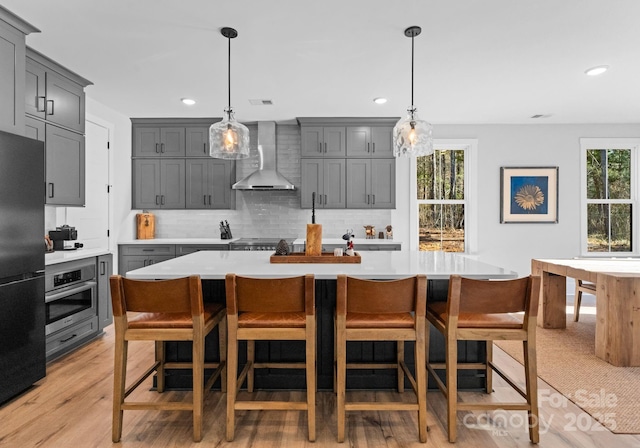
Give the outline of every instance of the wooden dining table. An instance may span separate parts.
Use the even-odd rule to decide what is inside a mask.
[[[596,314],[595,355],[615,366],[640,366],[640,258],[575,258],[571,259],[532,259],[531,273],[542,277],[541,297],[539,302],[538,325],[544,328],[566,329],[566,277],[596,284]]]

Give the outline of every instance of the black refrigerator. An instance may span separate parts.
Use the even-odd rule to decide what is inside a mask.
[[[46,375],[45,347],[44,258],[45,254],[44,233],[44,143],[21,136],[0,131],[0,403],[4,402],[27,388]]]

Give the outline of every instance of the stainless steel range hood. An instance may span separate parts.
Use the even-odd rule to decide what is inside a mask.
[[[264,122],[258,122],[258,139],[259,167],[256,171],[234,184],[232,188],[238,190],[295,190],[295,186],[277,171],[276,156],[276,126],[275,122]]]

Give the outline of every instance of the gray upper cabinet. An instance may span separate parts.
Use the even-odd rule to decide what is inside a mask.
[[[92,83],[63,67],[31,48],[26,48],[25,68],[23,74],[25,85],[22,104],[24,108],[24,135],[45,142],[45,180],[46,188],[45,203],[51,205],[84,206],[85,198],[85,102],[84,88]]]
[[[83,206],[85,202],[85,136],[53,125],[45,124],[45,145],[46,197],[46,204],[55,205]]]
[[[371,208],[386,209],[395,208],[395,159],[347,159],[347,192],[346,196],[347,208]]]
[[[303,126],[301,130],[301,157],[344,157],[346,154],[346,150],[345,127],[341,126],[328,126],[324,127],[318,126]]]
[[[132,200],[133,208],[146,209],[185,209],[185,159],[133,159],[133,165],[134,187]]]
[[[85,130],[85,97],[84,88],[93,83],[65,68],[33,49],[27,47],[26,56],[24,101],[25,113],[44,120],[48,123],[57,125],[82,134]]]
[[[186,127],[186,157],[205,157],[209,155],[209,127]]]
[[[228,160],[204,158],[186,159],[186,209],[228,209],[235,208],[235,192],[230,188],[235,179],[235,162]]]
[[[337,209],[346,207],[346,186],[345,159],[301,159],[301,208],[312,208],[312,194],[316,192],[316,208],[330,208]]]
[[[24,131],[24,118],[25,70],[25,56],[26,52],[25,35],[40,31],[12,13],[0,6],[0,62],[0,110],[0,130],[22,135]]]
[[[393,157],[392,144],[392,135],[393,127],[387,126],[378,126],[374,127],[364,126],[359,126],[355,127],[346,127],[347,143],[347,157],[380,158],[386,158]]]
[[[166,157],[177,156],[175,157],[185,156],[185,127],[158,127],[134,126],[133,131],[134,140],[133,145],[133,157]]]

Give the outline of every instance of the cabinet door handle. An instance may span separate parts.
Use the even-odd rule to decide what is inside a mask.
[[[375,153],[375,142],[373,142],[372,145],[372,153]]]
[[[322,205],[322,199],[323,195],[319,194],[318,197],[319,201],[319,205]]]
[[[103,261],[101,261],[100,264],[100,275],[105,275],[106,273],[106,263]]]
[[[155,152],[158,153],[159,153],[159,143],[156,143],[155,146]]]
[[[376,194],[372,195],[373,202],[372,202],[374,206],[375,204],[375,195]]]
[[[156,205],[159,205],[160,197],[159,195],[156,195],[155,202]]]
[[[209,195],[209,205],[213,204],[212,203],[211,195]]]
[[[54,196],[54,183],[49,183],[49,193],[48,197],[51,198],[55,197]]]
[[[36,108],[37,112],[46,112],[45,97],[43,96],[36,96]],[[39,105],[42,104],[42,106]],[[41,101],[42,99],[42,103]]]
[[[154,264],[154,261],[153,260],[149,260],[147,266]]]
[[[322,142],[318,142],[318,152],[322,152]]]
[[[370,204],[370,195],[367,195],[367,199],[366,203],[369,204]]]
[[[203,151],[205,155],[207,152],[207,144],[205,141],[203,144]]]
[[[161,205],[165,205],[165,196],[163,195],[161,195]]]
[[[324,204],[326,207],[327,203],[327,196],[325,193],[324,198]]]
[[[143,252],[154,252],[154,249],[142,249]]]
[[[327,153],[327,144],[325,141],[324,146],[324,153]]]
[[[75,338],[76,336],[77,338],[77,334],[73,334],[67,338],[63,339],[60,340],[61,343],[67,342]]]
[[[370,152],[370,144],[371,143],[367,142],[367,152]]]
[[[47,100],[46,103],[47,103],[46,112],[47,115],[54,115],[54,100]],[[50,108],[49,106],[50,104]]]
[[[160,143],[160,152],[163,153],[165,152],[165,145],[164,143]]]

